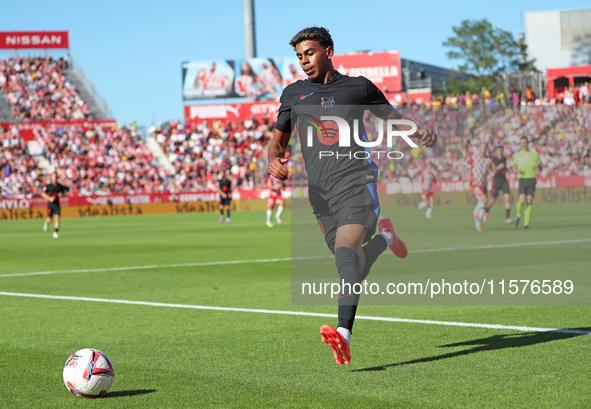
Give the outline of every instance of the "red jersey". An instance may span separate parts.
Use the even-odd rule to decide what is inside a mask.
[[[486,187],[487,170],[491,167],[492,159],[488,157],[484,156],[479,152],[476,153],[468,157],[467,162],[470,167],[470,182],[472,186],[482,187]]]
[[[436,174],[433,170],[429,169],[426,169],[421,175],[422,191],[428,193],[432,193],[433,191],[433,185],[436,183],[437,179]]]
[[[283,182],[276,178],[270,175],[267,181],[267,184],[272,193],[272,194],[281,195],[282,192]],[[277,185],[280,185],[280,188],[276,188]]]

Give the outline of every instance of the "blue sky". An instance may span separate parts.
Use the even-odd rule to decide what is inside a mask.
[[[181,62],[214,59],[239,59],[244,57],[243,20],[243,0],[191,1],[158,1],[104,0],[100,2],[48,1],[6,1],[1,8],[3,17],[0,30],[68,30],[70,34],[70,50],[107,101],[119,123],[129,123],[135,119],[140,125],[183,117],[183,102],[181,96]],[[459,61],[447,60],[442,42],[452,35],[451,28],[463,20],[488,18],[494,26],[516,33],[520,31],[519,0],[474,1],[458,0],[439,1],[351,0],[306,2],[271,0],[255,0],[257,54],[261,57],[280,57],[292,55],[293,51],[287,42],[298,30],[311,25],[324,26],[331,31],[337,53],[364,50],[378,51],[400,50],[401,57],[450,68],[457,67]],[[522,0],[523,12],[562,9],[590,8],[589,0],[564,0],[560,2],[545,0]]]

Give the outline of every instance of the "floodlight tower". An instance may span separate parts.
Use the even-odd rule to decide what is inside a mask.
[[[254,0],[243,0],[244,6],[244,28],[245,50],[245,58],[252,58],[256,57],[256,47],[255,28],[254,5]]]

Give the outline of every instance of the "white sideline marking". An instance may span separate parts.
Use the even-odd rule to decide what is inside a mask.
[[[285,315],[316,317],[337,318],[336,314],[317,313],[309,312],[256,309],[222,307],[179,304],[123,300],[80,297],[33,294],[6,292],[0,292],[0,295],[18,297],[64,300],[95,302],[160,307],[205,310],[224,311]],[[510,326],[494,324],[470,323],[411,319],[386,317],[356,316],[356,320],[365,320],[409,323],[479,328],[522,331],[529,332],[551,332],[584,335],[590,335],[591,331],[549,328],[518,326]]]
[[[0,274],[0,278],[10,277],[29,276],[58,274],[73,273],[81,273],[102,272],[115,271],[138,270],[162,268],[197,267],[219,265],[226,265],[246,263],[263,263],[280,262],[296,260],[306,260],[332,258],[332,255],[321,255],[317,256],[305,256],[301,257],[246,260],[220,261],[197,263],[176,264],[164,265],[155,265],[120,267],[92,269],[84,269],[22,273]],[[517,243],[460,247],[449,248],[427,249],[409,250],[409,253],[427,253],[456,251],[490,249],[528,246],[547,245],[557,245],[587,242],[591,242],[591,239],[575,239],[573,240],[538,242]]]

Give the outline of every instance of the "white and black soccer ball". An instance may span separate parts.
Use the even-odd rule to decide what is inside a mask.
[[[90,398],[96,398],[104,395],[110,388],[114,379],[114,370],[112,364],[107,356],[102,352],[98,350],[90,348],[86,348],[78,351],[71,355],[65,364],[63,371],[63,379],[66,386],[72,394],[76,396]]]

